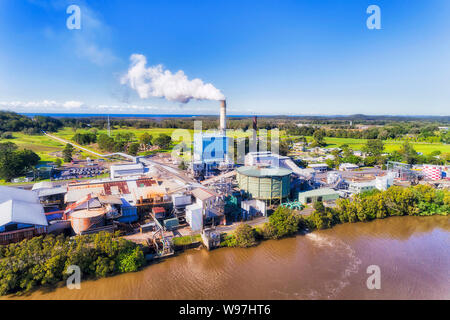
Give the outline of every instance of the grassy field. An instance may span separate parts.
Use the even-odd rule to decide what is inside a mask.
[[[11,142],[15,144],[20,148],[32,150],[40,156],[42,162],[49,161],[55,161],[57,157],[54,153],[60,151],[65,147],[62,143],[44,135],[29,135],[21,133],[15,132],[13,134],[14,139],[0,139],[0,143]],[[88,157],[95,158],[94,156],[85,152],[79,151],[80,152],[76,155],[80,158],[84,158]]]
[[[41,161],[52,161],[56,158],[50,154],[59,151],[64,147],[63,144],[48,137],[41,135],[28,135],[21,133],[13,132],[14,139],[0,139],[0,143],[11,142],[15,144],[20,148],[29,149],[37,153],[41,157]]]
[[[0,143],[9,141],[16,144],[21,148],[31,149],[41,157],[41,161],[54,161],[56,158],[55,152],[61,151],[65,145],[44,135],[28,135],[21,133],[13,133],[14,139],[0,139]],[[162,128],[140,129],[126,127],[121,128],[116,128],[112,131],[113,135],[117,133],[132,132],[135,136],[137,140],[145,132],[149,133],[154,138],[161,134],[166,134],[171,135],[177,129],[169,128]],[[366,142],[366,139],[337,138],[325,137],[325,141],[327,144],[326,148],[338,147],[344,144],[348,145],[354,150],[360,150]],[[411,142],[416,151],[426,154],[436,150],[446,153],[450,152],[450,145],[435,143]],[[65,128],[53,134],[63,139],[70,140],[78,132],[82,133],[89,131],[85,129],[79,129],[76,131],[70,128]],[[400,149],[403,141],[397,140],[387,140],[385,143],[385,148],[388,153]],[[228,130],[228,135],[236,138],[248,136],[250,132],[234,131]],[[78,155],[81,159],[86,157],[97,158],[91,154],[80,151]],[[96,144],[85,146],[85,147],[101,153]],[[107,130],[99,130],[98,133],[107,133]],[[188,130],[192,140],[193,130]],[[170,150],[158,150],[158,152],[170,152]],[[280,132],[281,137],[285,137],[284,132]],[[312,137],[307,137],[308,141],[312,141]],[[185,159],[188,160],[189,158],[186,154]]]
[[[356,150],[361,150],[364,145],[367,141],[366,139],[339,138],[338,138],[328,137],[324,138],[324,140],[327,144],[326,148],[331,148],[338,147],[344,144],[348,144],[351,149]],[[413,146],[416,151],[424,154],[428,154],[434,151],[438,150],[442,153],[450,153],[450,144],[435,143],[415,142],[410,142]],[[384,140],[385,146],[385,152],[391,152],[395,150],[399,150],[404,142],[400,140]],[[312,140],[312,137],[307,137],[308,142]]]

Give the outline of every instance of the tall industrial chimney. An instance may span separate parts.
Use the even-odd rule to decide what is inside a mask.
[[[221,100],[220,115],[220,132],[225,135],[226,133],[226,100]]]
[[[257,137],[257,116],[254,116],[253,119],[253,129],[252,138],[254,146],[254,151],[256,152],[258,148]]]

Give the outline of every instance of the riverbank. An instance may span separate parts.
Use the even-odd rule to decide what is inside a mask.
[[[82,273],[99,278],[119,273],[136,271],[144,265],[143,253],[139,246],[124,239],[118,239],[118,247],[110,234],[98,234],[91,237],[85,236],[77,237],[75,242],[69,242],[61,238],[49,237],[49,242],[39,237],[16,245],[2,247],[0,251],[0,289],[2,294],[28,291],[39,285],[53,286],[66,277],[63,272],[67,266],[73,264],[82,266]],[[220,247],[252,247],[268,240],[292,237],[300,232],[327,229],[352,222],[366,222],[396,217],[425,216],[439,215],[447,217],[450,203],[450,190],[436,190],[430,187],[420,185],[408,188],[391,187],[387,191],[357,196],[353,200],[345,199],[339,200],[335,208],[324,207],[320,201],[314,205],[315,212],[309,216],[304,217],[287,208],[278,207],[264,225],[255,227],[246,224],[244,229],[239,227],[223,236]],[[199,236],[178,237],[174,242],[179,252],[199,244]],[[37,265],[42,269],[41,273],[28,277]],[[37,255],[30,259],[25,253],[37,250]],[[22,266],[18,273],[17,266]],[[91,252],[93,246],[95,255]]]
[[[81,290],[70,290],[65,287],[39,290],[23,296],[4,296],[0,299],[186,299],[194,300],[209,299],[435,299],[449,299],[448,277],[450,250],[447,244],[450,228],[448,216],[416,217],[408,216],[377,220],[367,223],[342,224],[326,230],[318,230],[308,234],[276,240],[263,241],[259,246],[248,248],[226,248],[211,251],[201,250],[188,250],[172,258],[148,265],[139,271],[96,280],[82,280]],[[382,278],[381,290],[368,290],[365,284],[367,278],[366,267],[373,264],[380,265]]]

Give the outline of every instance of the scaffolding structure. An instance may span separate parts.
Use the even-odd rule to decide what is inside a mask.
[[[387,161],[387,170],[390,172],[394,173],[395,178],[404,181],[416,182],[420,179],[420,174],[412,169],[412,165],[398,162],[391,161]]]

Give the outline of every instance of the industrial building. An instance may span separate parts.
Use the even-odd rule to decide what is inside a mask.
[[[245,220],[247,220],[257,216],[267,216],[267,206],[265,201],[254,199],[251,200],[241,201],[241,206],[243,218]]]
[[[219,195],[210,190],[203,188],[197,188],[192,191],[192,195],[195,199],[195,203],[191,205],[186,206],[186,221],[190,226],[193,231],[199,231],[203,229],[206,224],[212,224],[212,225],[225,223],[225,218],[223,208],[223,202],[219,200]]]
[[[350,163],[343,163],[339,165],[339,170],[342,171],[352,171],[358,169],[359,167],[358,165]]]
[[[137,176],[143,175],[145,173],[145,169],[142,163],[137,163],[135,164],[128,164],[112,165],[110,168],[110,175],[111,179],[120,178],[120,177]]]
[[[268,201],[270,204],[275,201],[281,201],[289,196],[290,192],[290,184],[292,171],[285,168],[268,168],[244,166],[237,169],[237,180],[239,188],[255,199]]]
[[[14,242],[18,242],[24,239],[29,239],[35,236],[47,233],[47,227],[48,225],[43,206],[40,203],[38,196],[34,191],[30,191],[7,187],[0,186],[0,246]]]
[[[92,229],[107,229],[105,228],[101,228],[107,225],[107,219],[111,220],[121,216],[120,208],[122,204],[120,197],[112,195],[107,196],[103,195],[94,196],[90,194],[74,203],[69,205],[64,212],[64,220],[70,220],[72,228],[75,234],[84,234],[93,231]]]
[[[373,190],[376,188],[375,184],[375,180],[367,182],[350,182],[349,184],[348,191],[355,194],[365,192],[372,190]]]
[[[318,201],[334,201],[338,199],[339,197],[339,193],[334,190],[330,188],[319,188],[321,189],[317,189],[303,192],[299,193],[298,200],[299,202],[303,204],[307,204],[312,203]]]
[[[313,169],[317,172],[326,172],[328,169],[328,165],[324,163],[318,163],[316,164],[309,164],[308,167]]]
[[[283,166],[282,160],[290,159],[290,158],[286,156],[282,156],[278,154],[275,154],[270,151],[257,151],[255,152],[250,152],[245,155],[245,166],[252,166],[265,165],[273,167],[276,167]]]
[[[430,165],[423,165],[422,168],[422,172],[425,178],[425,179],[432,180],[439,180],[442,178],[443,168],[445,168],[444,166]]]
[[[220,164],[222,162],[226,161],[227,147],[228,149],[227,141],[227,137],[221,133],[194,133],[194,163],[203,163],[210,167]]]
[[[194,133],[194,153],[193,160],[191,164],[191,169],[196,177],[209,175],[210,172],[221,167],[226,169],[232,167],[233,161],[228,155],[228,146],[229,140],[226,134],[226,101],[222,100],[220,108],[220,126],[218,132],[206,132]]]

